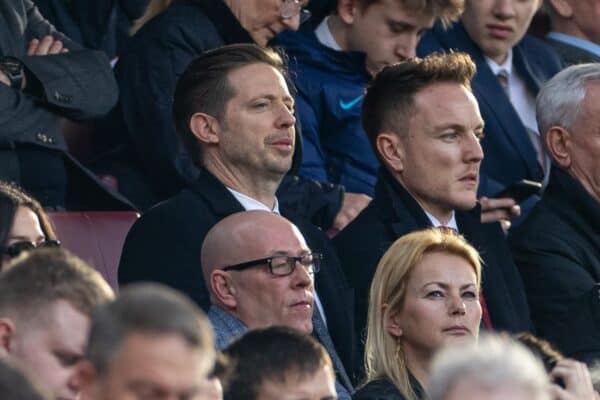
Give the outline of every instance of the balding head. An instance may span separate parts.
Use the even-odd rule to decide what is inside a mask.
[[[284,218],[271,212],[261,211],[248,211],[231,215],[221,221],[208,232],[202,246],[201,261],[205,280],[211,295],[211,301],[221,307],[253,329],[267,327],[273,325],[285,325],[307,332],[312,330],[311,318],[314,292],[312,275],[307,267],[303,267],[300,262],[296,262],[292,273],[285,276],[276,276],[272,274],[267,261],[260,262],[246,269],[224,271],[223,268],[242,263],[277,256],[277,263],[286,262],[287,255],[296,257],[311,253],[297,227]]]

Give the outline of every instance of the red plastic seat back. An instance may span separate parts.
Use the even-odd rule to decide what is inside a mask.
[[[130,228],[139,216],[136,212],[129,211],[121,212],[109,212],[90,211],[86,212],[49,212],[48,214],[56,230],[57,237],[61,241],[62,246],[81,258],[98,270],[114,290],[118,290],[118,277],[117,270],[125,238]]]

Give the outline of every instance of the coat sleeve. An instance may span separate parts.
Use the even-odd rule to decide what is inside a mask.
[[[299,118],[302,131],[303,149],[303,155],[301,169],[301,175],[307,178],[315,180],[319,182],[330,182],[326,169],[326,157],[323,149],[321,145],[320,133],[320,127],[318,113],[313,106],[301,89],[296,98],[296,110]]]
[[[173,97],[177,80],[191,60],[204,50],[187,46],[183,39],[171,38],[151,38],[145,41],[142,35],[137,42],[132,42],[133,46],[129,46],[129,54],[125,54],[118,63],[116,72],[121,96],[118,113],[124,124],[137,160],[141,162],[145,171],[157,187],[162,187],[166,193],[177,192],[184,183],[193,181],[197,175],[197,169],[189,156],[177,134],[172,115]]]
[[[583,265],[581,257],[577,254],[579,246],[575,243],[570,243],[547,232],[541,232],[519,242],[512,241],[513,251],[525,285],[534,322],[539,334],[558,346],[560,350],[569,356],[587,361],[600,358],[600,287],[589,271],[593,266]]]

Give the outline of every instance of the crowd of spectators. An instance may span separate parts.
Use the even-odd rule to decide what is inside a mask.
[[[240,400],[436,400],[475,399],[600,400],[600,27],[600,6],[596,0],[320,0],[6,0],[0,3],[0,397],[10,399],[97,400],[158,399]],[[140,211],[119,251],[118,288],[63,243],[51,222],[49,211]],[[546,21],[546,32],[531,28],[532,21]]]

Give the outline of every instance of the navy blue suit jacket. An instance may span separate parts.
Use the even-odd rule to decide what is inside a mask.
[[[472,82],[472,89],[479,103],[480,110],[485,123],[485,136],[482,141],[485,156],[481,169],[481,183],[479,189],[480,195],[493,195],[514,182],[524,179],[540,181],[544,176],[538,164],[536,151],[518,114],[485,60],[483,53],[467,33],[461,23],[457,23],[447,31],[437,26],[423,38],[418,49],[418,54],[423,56],[432,52],[453,50],[468,53],[477,66],[477,72]],[[513,49],[513,61],[515,70],[524,81],[532,94],[537,95],[541,85],[561,69],[561,63],[559,58],[549,45],[530,36],[525,36]]]

